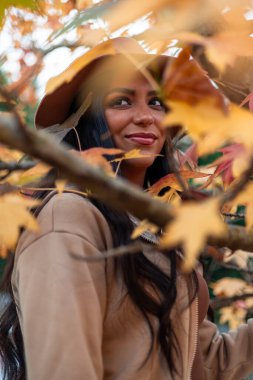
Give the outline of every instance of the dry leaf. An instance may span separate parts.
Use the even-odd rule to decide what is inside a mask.
[[[215,296],[226,297],[231,297],[235,295],[243,294],[244,293],[248,290],[248,292],[253,291],[253,287],[251,285],[251,290],[247,289],[247,285],[245,281],[241,279],[227,277],[221,279],[210,285],[213,290],[213,292]]]
[[[166,187],[170,187],[176,190],[181,191],[182,191],[181,185],[179,183],[176,174],[172,173],[163,177],[150,187],[148,188],[148,192],[152,195],[158,195],[161,190]],[[184,180],[186,180],[196,178],[201,178],[209,176],[209,174],[184,170],[183,170],[178,173],[180,177]]]
[[[57,192],[59,195],[62,194],[66,187],[67,181],[65,180],[57,180],[55,183]]]
[[[16,161],[20,160],[20,158],[25,154],[21,152],[16,150],[10,149],[5,146],[1,144],[0,145],[0,160],[4,162],[9,162]]]
[[[211,199],[204,202],[198,203],[191,202],[180,205],[174,212],[175,218],[166,228],[160,242],[162,248],[166,248],[173,247],[182,244],[185,254],[185,260],[183,263],[182,270],[189,271],[194,268],[198,256],[206,241],[209,236],[214,236],[216,237],[221,236],[227,231],[219,213],[219,203],[218,199]]]
[[[211,102],[207,100],[204,100],[194,106],[191,106],[184,102],[176,102],[172,101],[168,102],[168,105],[171,110],[165,117],[163,121],[163,125],[168,127],[176,125],[180,125],[184,127],[189,135],[197,144],[198,148],[198,152],[200,155],[209,153],[220,147],[222,145],[229,141],[243,144],[246,149],[252,150],[253,146],[253,117],[252,113],[231,103],[227,114],[225,114]]]
[[[228,323],[229,327],[229,329],[235,329],[241,324],[245,322],[245,318],[247,313],[247,310],[241,308],[235,307],[224,307],[219,310],[220,314],[220,324],[224,324]]]
[[[147,157],[151,157],[162,156],[159,154],[146,154],[141,153],[141,149],[135,148],[123,154],[123,156],[115,159],[111,160],[111,162],[120,162],[124,160],[139,158]],[[115,153],[117,154],[121,153],[119,152],[120,153]]]
[[[74,153],[79,155],[86,161],[92,165],[94,165],[98,166],[103,169],[106,173],[114,175],[110,162],[103,156],[106,155],[116,155],[121,154],[124,152],[122,150],[114,148],[108,149],[107,148],[95,147],[96,148],[91,148],[87,150],[80,152],[78,152],[74,151]]]
[[[35,200],[28,199],[21,195],[12,193],[0,196],[0,246],[10,249],[14,249],[20,232],[20,227],[24,227],[35,232],[39,231],[39,226],[36,220],[27,209],[35,206],[39,204],[39,202]]]
[[[32,168],[24,171],[17,172],[13,172],[8,178],[8,182],[13,185],[22,186],[32,182],[36,182],[40,180],[48,173],[51,168],[47,165],[41,162],[40,162]]]
[[[189,104],[194,105],[200,102],[207,98],[212,101],[212,104],[224,111],[226,111],[227,107],[224,96],[222,94],[213,84],[206,73],[196,61],[192,58],[188,49],[184,49],[180,53],[177,58],[172,61],[168,66],[164,74],[162,89],[166,100],[179,101],[183,101]]]

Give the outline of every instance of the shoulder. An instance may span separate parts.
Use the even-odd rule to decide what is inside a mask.
[[[18,245],[17,250],[20,251],[24,249],[38,239],[53,232],[66,233],[70,235],[74,235],[87,240],[100,248],[110,246],[112,245],[110,228],[106,220],[99,210],[86,198],[76,194],[70,193],[63,193],[61,194],[52,194],[43,201],[39,209],[37,220],[39,224],[39,233],[34,233],[27,230],[22,234]]]

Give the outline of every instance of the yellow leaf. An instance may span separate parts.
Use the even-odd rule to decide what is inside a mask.
[[[49,172],[50,168],[51,167],[41,162],[40,162],[32,168],[22,172],[13,172],[8,178],[8,182],[13,185],[17,185],[22,186],[28,183],[34,182],[39,180],[43,177]]]
[[[141,150],[137,148],[135,148],[123,154],[123,156],[112,160],[111,162],[121,162],[123,160],[133,159],[136,158],[141,158],[146,156],[150,157],[151,156],[161,156],[158,154],[145,154],[141,153]]]
[[[235,295],[243,294],[245,292],[245,288],[247,285],[245,281],[240,279],[232,278],[230,278],[226,277],[228,278],[223,278],[219,280],[212,284],[211,285],[212,290],[213,288],[213,292],[216,296],[227,297],[231,297]],[[252,289],[253,291],[253,286]]]
[[[0,246],[10,249],[14,249],[20,232],[20,227],[24,227],[35,232],[38,231],[39,227],[36,220],[27,209],[35,206],[39,204],[39,202],[35,200],[28,199],[21,195],[12,193],[0,196]]]
[[[210,153],[228,141],[244,144],[245,148],[251,150],[253,147],[253,117],[252,113],[233,104],[230,105],[227,113],[223,112],[207,99],[193,106],[183,102],[168,101],[168,105],[171,110],[165,117],[163,121],[163,125],[168,127],[176,125],[182,125],[198,146],[198,152],[200,155]]]
[[[159,229],[158,226],[155,225],[149,222],[145,219],[144,221],[143,219],[133,231],[131,237],[131,239],[135,239],[140,236],[143,232],[147,231],[147,230],[154,234],[158,232]]]
[[[0,160],[6,162],[16,161],[20,160],[20,158],[25,154],[21,152],[16,150],[10,149],[5,146],[0,144]]]
[[[57,180],[56,183],[56,188],[57,192],[59,195],[63,193],[63,192],[66,187],[67,181],[65,180]]]
[[[148,192],[152,195],[157,195],[162,189],[166,187],[170,187],[176,190],[181,191],[182,191],[182,188],[175,173],[171,173],[163,177],[150,187],[149,186]],[[195,171],[186,170],[182,170],[178,172],[178,175],[184,180],[186,180],[195,178],[201,178],[209,176],[209,174],[199,172]]]
[[[197,203],[191,202],[180,205],[174,212],[175,218],[166,228],[160,242],[162,248],[175,246],[182,244],[185,254],[185,260],[183,263],[182,270],[189,271],[195,266],[197,257],[209,236],[220,236],[224,234],[226,230],[224,223],[223,223],[219,213],[219,204],[217,199],[211,199],[205,202]]]
[[[231,307],[224,307],[219,310],[220,314],[221,314],[220,319],[220,323],[223,324],[228,323],[230,329],[235,329],[241,324],[245,321],[246,313],[247,315],[247,310],[240,308],[233,307],[229,306]]]

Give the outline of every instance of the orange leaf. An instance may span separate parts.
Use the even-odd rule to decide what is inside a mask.
[[[170,187],[179,191],[183,190],[182,189],[178,181],[176,174],[172,173],[163,177],[148,189],[148,192],[152,195],[158,195],[161,190],[166,187]],[[179,171],[179,176],[183,179],[201,178],[209,176],[209,174],[203,173],[184,170],[183,171]]]
[[[203,100],[203,98],[207,98],[211,100],[213,105],[225,111],[227,109],[224,97],[221,93],[212,83],[207,74],[194,59],[192,59],[188,49],[183,49],[178,57],[169,64],[164,75],[164,83],[162,87],[167,100],[185,101],[188,104],[194,105]]]
[[[204,202],[196,203],[198,202],[190,202],[182,204],[174,210],[175,219],[165,227],[164,234],[161,239],[160,244],[162,248],[174,247],[180,244],[182,244],[184,250],[185,258],[182,266],[182,270],[189,271],[195,267],[197,258],[206,241],[209,236],[220,236],[224,234],[226,230],[225,225],[222,221],[219,212],[219,203],[218,199],[211,199]]]
[[[38,231],[39,227],[37,222],[35,218],[29,213],[28,208],[33,207],[39,204],[39,201],[28,199],[21,195],[12,193],[0,196],[0,247],[4,247],[10,249],[14,249],[20,232],[20,227],[24,227],[35,232]],[[1,251],[0,254],[1,257]]]
[[[109,174],[114,174],[111,166],[109,161],[103,156],[106,155],[116,155],[121,154],[124,152],[122,150],[114,148],[109,149],[100,147],[94,147],[96,148],[91,148],[87,150],[80,152],[77,153],[75,150],[74,154],[79,154],[83,159],[89,163],[89,164],[98,166],[104,170]]]

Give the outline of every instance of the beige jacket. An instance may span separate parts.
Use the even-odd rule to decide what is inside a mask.
[[[15,298],[24,340],[28,380],[168,380],[172,378],[159,347],[155,347],[148,361],[142,366],[150,346],[150,335],[148,327],[142,316],[128,297],[123,298],[125,291],[121,278],[114,273],[113,260],[103,260],[96,262],[81,261],[73,258],[72,254],[83,256],[101,256],[101,252],[112,247],[112,239],[108,224],[101,213],[88,201],[77,195],[66,193],[59,196],[54,196],[43,208],[38,217],[41,228],[40,233],[24,232],[18,244],[12,281]],[[240,380],[246,374],[253,372],[253,320],[228,334],[219,334],[215,326],[206,320],[200,327],[200,336],[204,359],[206,380]],[[173,312],[174,329],[180,345],[181,356],[174,357],[182,373],[174,380],[189,380],[195,351],[197,331],[197,298],[188,308],[189,294],[184,276],[178,276],[178,297]],[[158,252],[154,252],[148,257],[159,265],[164,266],[162,258]]]

